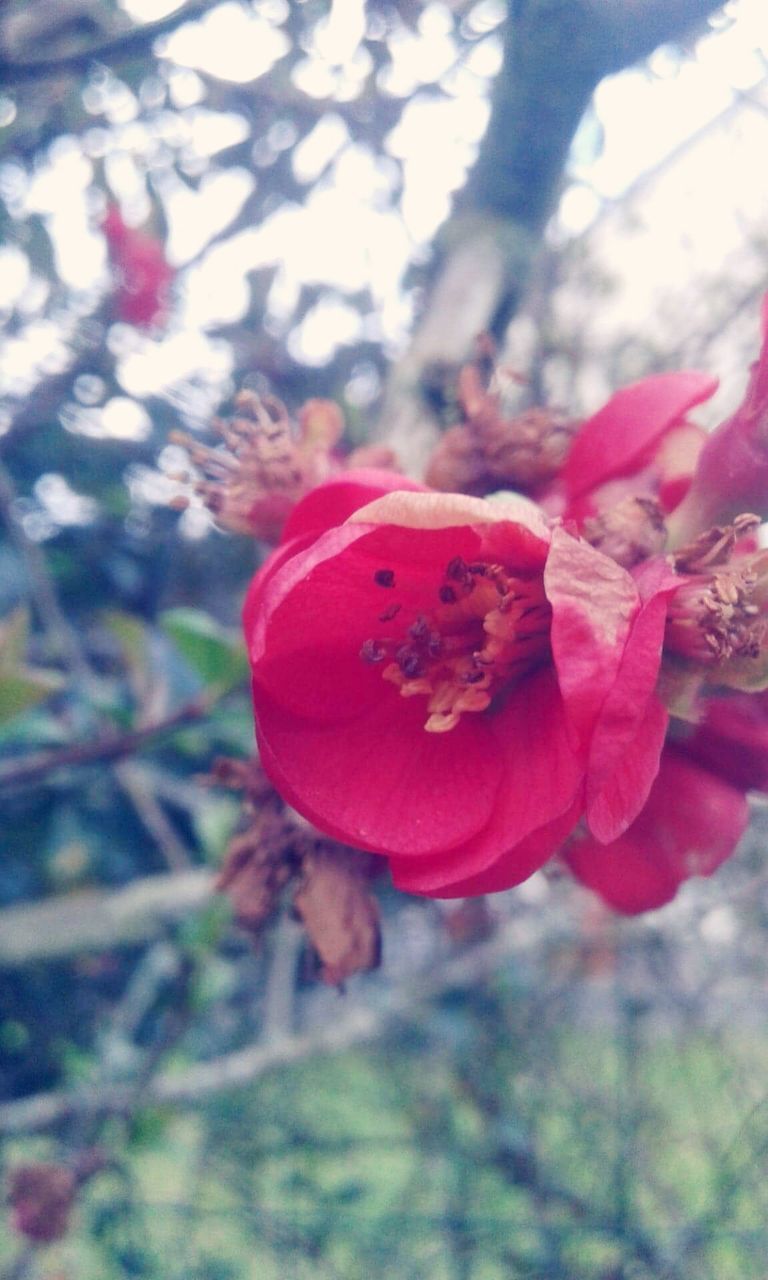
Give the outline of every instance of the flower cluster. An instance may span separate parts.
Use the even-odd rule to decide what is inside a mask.
[[[412,893],[451,898],[497,891],[519,883],[554,856],[614,908],[628,914],[663,905],[692,874],[709,874],[732,853],[747,824],[747,791],[768,786],[768,552],[759,549],[758,525],[768,516],[768,338],[739,411],[710,436],[687,419],[690,411],[714,393],[715,380],[690,370],[649,377],[621,391],[576,430],[545,411],[507,420],[475,378],[464,374],[465,433],[440,446],[428,473],[433,485],[463,466],[465,492],[439,492],[384,470],[352,468],[324,479],[292,507],[279,544],[250,585],[244,615],[261,763],[280,794],[322,832],[351,846],[387,857],[395,885]]]

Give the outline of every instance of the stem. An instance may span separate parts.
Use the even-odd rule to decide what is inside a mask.
[[[166,718],[143,728],[85,743],[75,743],[64,748],[37,752],[17,761],[12,760],[4,766],[0,766],[0,789],[30,785],[61,769],[109,762],[127,756],[162,737],[202,718],[208,714],[209,708],[205,700],[200,699],[182,707]]]

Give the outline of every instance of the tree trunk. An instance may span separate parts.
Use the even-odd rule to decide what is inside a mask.
[[[439,431],[424,394],[430,382],[459,366],[471,352],[476,336],[487,331],[500,340],[523,298],[546,223],[556,206],[572,139],[599,80],[649,55],[658,45],[679,38],[721,6],[709,0],[510,0],[502,67],[495,85],[488,128],[474,167],[452,215],[441,231],[426,305],[407,352],[393,368],[384,398],[380,428],[410,474],[420,474]]]

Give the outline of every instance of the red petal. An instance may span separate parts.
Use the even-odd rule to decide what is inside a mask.
[[[489,731],[486,746],[487,756],[501,763],[502,777],[488,825],[469,841],[405,868],[401,862],[392,861],[395,883],[412,891],[440,896],[442,888],[485,872],[503,857],[508,858],[509,884],[514,883],[516,857],[520,849],[519,881],[526,878],[542,862],[530,863],[538,856],[535,844],[523,846],[521,842],[568,811],[581,787],[583,772],[570,746],[562,703],[551,669],[523,680],[498,713],[482,718]],[[540,855],[543,862],[551,851],[549,847]]]
[[[768,791],[768,691],[754,694],[738,693],[708,700],[703,718],[690,737],[678,740],[675,745],[688,756],[739,789]]]
[[[501,760],[490,751],[487,721],[466,714],[453,731],[435,735],[424,731],[425,708],[423,698],[403,699],[394,687],[381,682],[382,698],[372,709],[342,725],[313,723],[290,714],[263,693],[256,693],[257,733],[264,767],[280,793],[322,831],[364,849],[406,857],[422,855],[461,844],[487,824],[493,808],[502,771]]]
[[[654,466],[659,474],[659,487],[658,498],[663,510],[668,513],[674,510],[687,493],[696,470],[697,462],[708,435],[705,430],[691,423],[687,423],[668,431],[654,457]]]
[[[372,502],[356,514],[355,519],[363,522],[402,526],[411,529],[433,529],[466,526],[476,527],[499,524],[511,526],[526,532],[545,544],[549,541],[549,526],[540,508],[528,498],[514,493],[505,493],[490,499],[452,493],[422,492],[418,494],[392,492]]]
[[[594,835],[604,842],[614,840],[634,820],[644,803],[657,770],[668,719],[666,711],[653,696],[660,665],[666,615],[666,595],[671,587],[667,586],[645,604],[634,621],[614,682],[602,706],[590,748],[586,797],[588,822]],[[662,562],[658,579],[666,583],[669,576]],[[672,588],[678,581],[672,577]]]
[[[408,530],[392,526],[376,527],[350,523],[320,536],[308,549],[293,555],[265,580],[263,591],[258,586],[247,602],[247,638],[255,682],[295,715],[341,721],[370,705],[383,685],[396,700],[400,696],[393,687],[382,682],[381,667],[365,663],[359,655],[365,641],[399,640],[419,614],[428,613],[438,601],[438,590],[447,563],[457,554],[471,560],[480,546],[477,535],[468,529]],[[394,574],[393,588],[381,588],[374,575],[383,567]],[[401,607],[394,619],[387,619],[387,609],[395,604]],[[425,701],[419,699],[426,720]]]
[[[641,720],[635,727],[633,739],[624,749],[619,762],[608,779],[600,787],[593,785],[592,774],[588,774],[586,815],[591,832],[600,842],[606,844],[614,840],[625,831],[641,811],[646,803],[652,785],[657,774],[669,716],[663,704],[654,696],[645,704]]]
[[[342,523],[357,510],[381,496],[394,490],[421,491],[424,487],[406,477],[388,470],[373,468],[360,468],[344,472],[318,485],[296,504],[285,526],[282,542],[311,532],[318,534]]]
[[[680,579],[664,558],[657,557],[641,562],[633,571],[632,575],[639,592],[641,600],[647,604],[661,593],[666,597],[680,587]]]
[[[315,540],[315,534],[309,534],[302,537],[297,537],[283,543],[268,555],[255,574],[250,583],[244,600],[242,614],[243,625],[247,644],[250,644],[250,638],[257,624],[257,615],[260,610],[267,584],[277,571],[295,555],[311,546]]]
[[[750,378],[744,398],[734,414],[709,435],[701,452],[692,485],[668,528],[674,545],[680,545],[711,525],[727,523],[743,512],[755,512],[764,519],[768,518],[768,318],[768,294],[762,305],[762,342],[757,361],[751,367]]]
[[[570,498],[592,489],[609,479],[633,469],[669,428],[680,422],[690,408],[710,397],[717,387],[717,380],[696,371],[681,371],[648,377],[617,392],[601,410],[583,424],[571,448],[563,473]]]
[[[551,643],[560,686],[569,719],[583,748],[587,747],[601,709],[618,673],[631,624],[640,607],[640,599],[633,579],[623,568],[585,542],[577,540],[560,528],[553,531],[551,547],[544,575],[545,592],[553,608]]]
[[[520,883],[536,872],[559,849],[578,821],[581,803],[577,802],[562,815],[533,832],[484,871],[459,881],[446,882],[430,890],[421,890],[419,872],[424,864],[420,861],[391,860],[392,879],[396,887],[407,892],[420,892],[427,896],[438,898],[454,898],[474,896],[506,890]]]
[[[247,595],[244,610],[244,621],[246,628],[246,640],[252,664],[256,664],[265,652],[268,631],[275,611],[289,598],[293,589],[304,581],[318,565],[331,560],[360,538],[365,531],[358,528],[333,529],[320,536],[309,534],[289,540],[269,557],[253,579]],[[299,634],[302,639],[307,628],[302,623]],[[336,612],[332,609],[329,616],[336,617]]]
[[[748,807],[741,792],[682,758],[676,751],[666,750],[646,807],[625,835],[606,847],[589,838],[573,841],[564,857],[574,875],[616,909],[629,915],[661,906],[672,898],[683,881],[694,874],[709,875],[732,854],[748,823]]]

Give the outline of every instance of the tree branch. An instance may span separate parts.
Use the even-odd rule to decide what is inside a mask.
[[[473,987],[522,946],[517,922],[511,919],[493,938],[456,957],[409,977],[384,993],[376,992],[376,1004],[369,993],[357,1003],[347,1004],[344,1014],[320,1027],[266,1043],[260,1041],[243,1049],[194,1065],[186,1070],[161,1073],[148,1083],[141,1098],[142,1105],[193,1103],[206,1096],[247,1085],[270,1070],[322,1054],[336,1054],[376,1039],[397,1019],[419,1017],[424,1004],[449,990]],[[75,1117],[103,1115],[123,1111],[132,1097],[131,1085],[102,1085],[97,1088],[51,1091],[0,1106],[0,1134],[25,1133],[42,1130]]]
[[[126,733],[73,744],[62,748],[32,753],[19,760],[11,760],[0,766],[0,789],[31,785],[61,769],[113,761],[129,755],[162,737],[205,717],[210,709],[206,701],[202,699],[185,705],[161,721]]]
[[[192,867],[193,861],[190,852],[168,817],[153,788],[151,776],[143,769],[130,760],[125,759],[115,764],[114,773],[119,785],[132,804],[147,831],[151,836],[169,868],[174,871],[182,871]]]
[[[88,889],[47,900],[3,909],[0,913],[0,967],[15,968],[35,962],[53,961],[94,950],[99,951],[160,937],[169,922],[184,917],[210,900],[213,893],[213,873],[204,868],[181,872],[155,875],[136,880],[120,890]]]
[[[723,0],[583,0],[588,21],[593,22],[600,37],[600,60],[605,69],[602,74],[611,74],[647,57],[660,45],[685,39],[695,27],[704,23],[707,18],[723,7]]]
[[[216,0],[191,0],[185,8],[160,20],[142,26],[85,49],[57,57],[25,61],[0,59],[0,80],[6,87],[64,73],[75,74],[85,72],[93,62],[109,63],[130,56],[144,53],[158,37],[169,33],[185,23],[200,17],[215,6]]]

